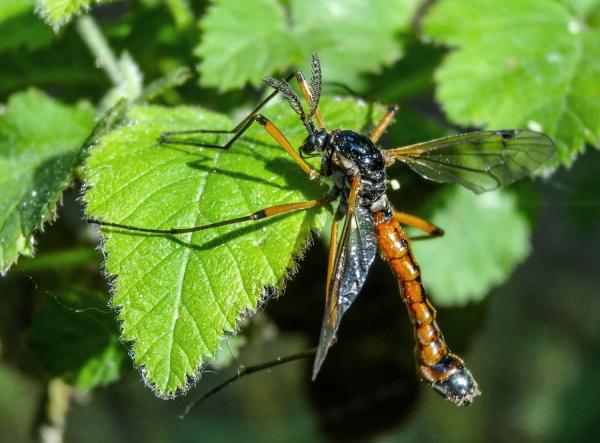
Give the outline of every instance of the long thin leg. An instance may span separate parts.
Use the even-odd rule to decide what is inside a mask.
[[[331,235],[335,234],[336,244],[332,259],[332,251],[330,247],[329,257],[333,262],[328,265],[328,276],[326,290],[326,304],[329,308],[329,316],[330,324],[334,324],[336,321],[336,312],[337,300],[330,300],[330,282],[341,255],[342,250],[345,245],[344,239],[347,235],[351,225],[359,192],[361,188],[360,174],[356,173],[353,178],[352,184],[348,196],[347,210],[345,214],[345,222],[342,231],[342,243],[337,246],[337,225],[332,225],[332,231],[335,226],[335,231]],[[338,282],[336,282],[332,292],[337,296],[338,288]],[[329,269],[331,266],[331,274]]]
[[[117,223],[100,221],[93,219],[88,219],[87,223],[97,224],[102,226],[118,228],[138,232],[165,234],[181,234],[206,230],[213,228],[246,221],[255,221],[270,217],[298,211],[311,209],[315,207],[327,205],[331,202],[332,198],[328,196],[324,199],[271,206],[255,212],[249,215],[221,221],[205,225],[189,227],[162,229],[145,228]]]
[[[389,125],[392,123],[395,116],[399,109],[399,107],[396,103],[395,105],[390,106],[387,113],[383,116],[374,129],[371,134],[370,138],[373,143],[376,143],[383,134]]]
[[[399,105],[395,104],[388,107],[388,111],[380,120],[370,135],[370,138],[375,144],[383,134],[389,125],[392,123],[395,116],[399,109]],[[368,102],[376,102],[377,99],[365,96],[360,94],[345,84],[340,82],[324,82],[324,85],[329,85],[341,88],[349,94]]]
[[[186,135],[206,133],[209,134],[213,133],[220,134],[234,134],[238,132],[248,125],[248,123],[254,115],[279,93],[276,89],[254,107],[255,108],[245,117],[234,128],[230,130],[196,129],[196,130],[168,131],[161,134],[159,139],[160,143],[168,143],[168,137],[175,135]],[[286,83],[294,77],[295,73],[293,73],[288,75],[285,79]],[[181,141],[180,144],[186,144],[186,141]],[[219,145],[217,146],[206,146],[209,147],[223,147]]]
[[[261,109],[280,92],[275,90],[264,99],[243,119],[232,130],[223,130],[203,129],[175,131],[169,131],[161,133],[158,141],[162,144],[179,144],[196,146],[213,148],[228,149],[242,134],[251,124],[253,120]],[[182,135],[192,135],[195,134],[235,134],[225,145],[220,145],[205,143],[199,143],[189,140],[176,140],[171,137]],[[312,98],[309,86],[304,74],[300,71],[295,71],[286,77],[284,81],[288,82],[295,77],[298,82],[301,91],[307,103],[311,103]],[[318,106],[314,115],[320,128],[325,126]]]
[[[310,167],[310,165],[304,161],[292,146],[285,136],[271,121],[261,114],[253,114],[250,119],[245,122],[243,127],[236,132],[234,136],[224,145],[219,145],[200,142],[189,140],[180,140],[176,139],[162,138],[165,133],[161,136],[160,143],[165,144],[188,145],[193,146],[214,148],[224,150],[230,149],[236,141],[255,121],[259,123],[275,140],[293,159],[304,172],[308,175],[310,179],[314,179],[318,177],[318,172]],[[171,135],[176,134],[181,134],[181,132],[171,133]]]
[[[326,300],[324,317],[321,329],[318,348],[315,360],[313,364],[312,380],[315,380],[325,359],[329,349],[335,342],[337,329],[348,305],[343,304],[340,309],[340,290],[341,274],[345,271],[346,255],[351,225],[355,222],[354,213],[358,196],[361,188],[360,173],[355,173],[348,196],[347,207],[345,211],[345,220],[339,242],[337,242],[337,224],[339,220],[334,219],[329,257],[328,274],[326,292]],[[348,302],[342,300],[342,304]]]
[[[440,237],[444,235],[444,230],[441,228],[423,219],[413,215],[402,212],[394,212],[394,218],[401,224],[413,227],[422,231],[429,235],[416,237],[411,238],[411,240],[418,240],[431,238]]]
[[[329,250],[327,271],[326,284],[326,305],[329,298],[329,292],[330,284],[334,269],[336,254],[337,256],[338,233],[339,223],[344,214],[338,210],[335,214],[332,223],[330,239],[330,245]]]
[[[249,366],[240,366],[236,374],[229,378],[210,390],[190,402],[178,417],[182,419],[196,406],[217,393],[226,387],[246,376],[284,364],[302,359],[312,357],[316,352],[316,348],[311,348],[309,349],[283,357],[279,357],[274,360],[269,361],[255,365]]]

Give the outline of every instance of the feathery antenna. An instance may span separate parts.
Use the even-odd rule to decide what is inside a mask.
[[[306,119],[305,113],[300,100],[298,96],[288,83],[283,81],[278,80],[268,76],[263,78],[263,82],[269,86],[280,92],[286,99],[291,107],[300,117],[304,122]]]
[[[311,76],[310,80],[311,98],[309,113],[309,118],[313,116],[317,109],[321,95],[322,81],[321,68],[319,59],[317,53],[313,52],[311,60]]]

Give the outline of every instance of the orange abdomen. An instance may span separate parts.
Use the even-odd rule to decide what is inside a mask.
[[[428,366],[433,365],[449,352],[435,320],[436,312],[427,297],[420,276],[420,269],[414,258],[409,241],[399,223],[393,219],[388,221],[383,221],[382,214],[378,220],[376,215],[376,229],[378,241],[378,245],[383,256],[390,266],[398,280],[403,299],[415,328],[416,350],[418,361]]]
[[[473,397],[479,393],[476,383],[460,358],[450,353],[442,334],[436,322],[436,311],[427,297],[420,275],[420,269],[415,259],[411,249],[409,240],[399,223],[394,219],[387,220],[382,212],[374,214],[375,226],[378,241],[378,245],[383,257],[389,264],[399,283],[400,291],[414,327],[414,331],[416,344],[415,353],[419,375],[428,382],[442,395],[457,404],[462,405],[470,403]]]

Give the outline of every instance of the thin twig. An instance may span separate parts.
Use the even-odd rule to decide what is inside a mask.
[[[195,19],[194,14],[189,4],[188,0],[164,0],[171,14],[175,21],[176,25],[178,29],[183,29],[193,24]]]
[[[115,86],[122,82],[123,76],[116,57],[102,33],[99,27],[93,18],[89,16],[83,16],[77,20],[76,26],[79,33],[95,58],[97,66],[103,68],[106,72]]]
[[[189,403],[184,410],[179,416],[182,420],[194,407],[220,391],[224,388],[245,376],[257,372],[301,359],[309,358],[315,355],[317,348],[315,347],[301,352],[284,357],[279,357],[276,359],[256,365],[239,368],[237,374],[229,378],[209,391]]]
[[[32,436],[35,441],[41,443],[61,443],[63,442],[67,418],[71,397],[71,388],[60,379],[56,378],[49,381],[46,386],[40,402],[39,410],[33,425]]]

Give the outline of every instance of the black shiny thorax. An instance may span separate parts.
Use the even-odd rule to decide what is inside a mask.
[[[381,152],[368,137],[350,130],[338,130],[332,132],[329,144],[329,152],[323,164],[322,172],[332,176],[335,185],[341,192],[343,202],[347,197],[353,177],[356,172],[360,173],[362,186],[361,195],[361,204],[367,207],[371,206],[385,195],[385,162]]]

